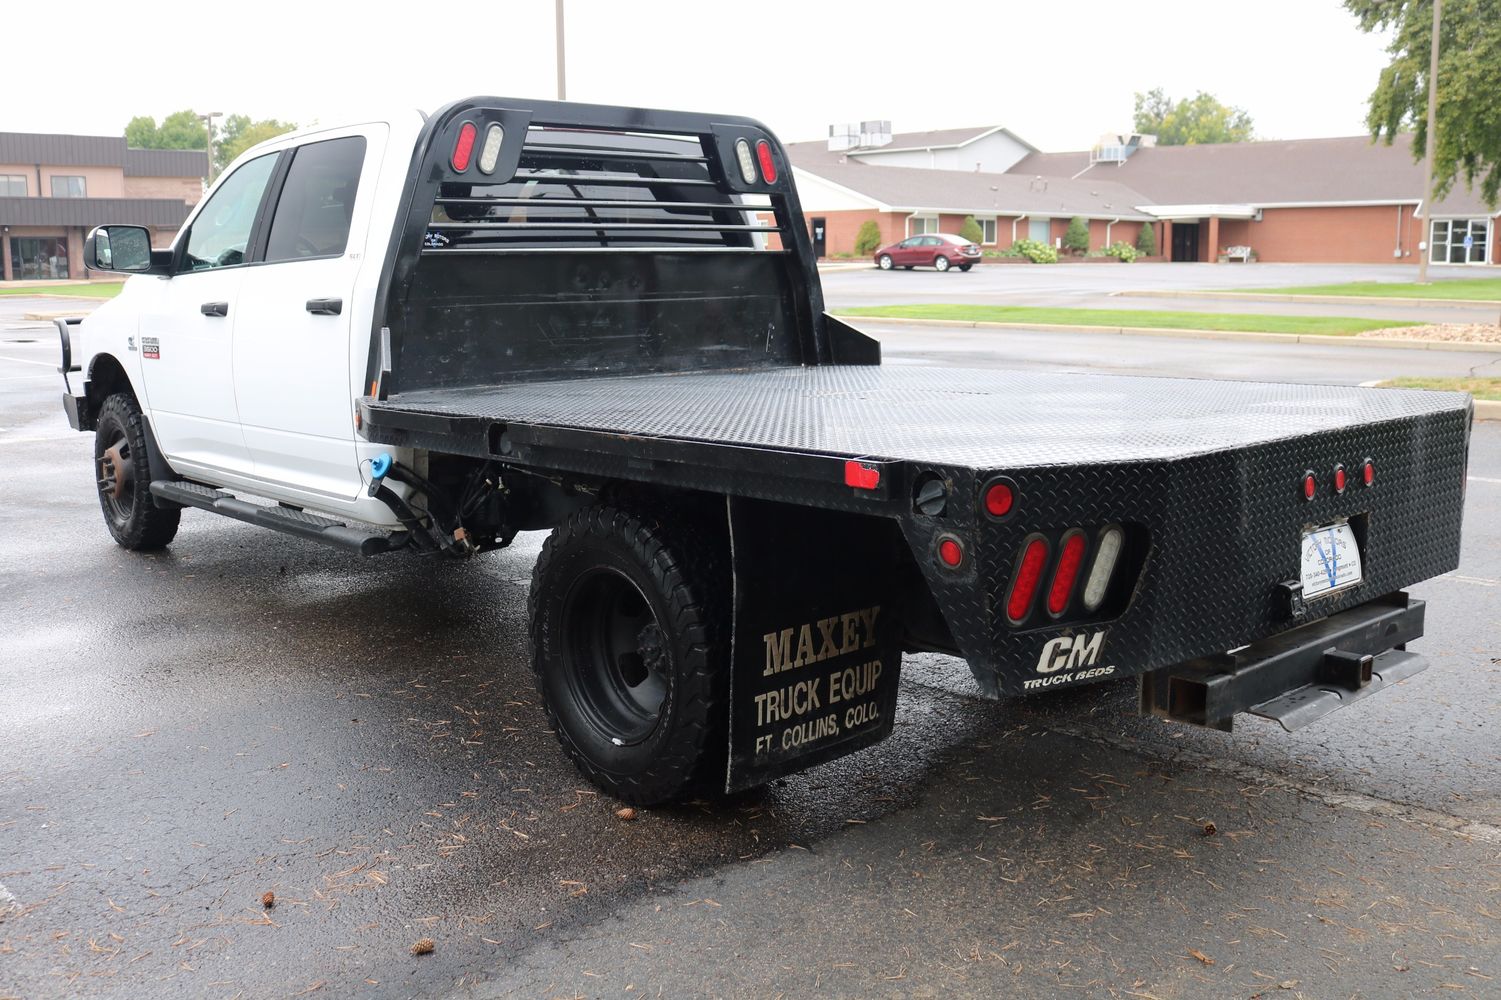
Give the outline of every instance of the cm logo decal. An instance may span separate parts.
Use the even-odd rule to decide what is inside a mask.
[[[1060,636],[1050,640],[1043,646],[1036,668],[1038,673],[1049,674],[1064,670],[1075,670],[1081,667],[1092,666],[1098,663],[1103,646],[1106,631],[1098,631],[1088,635],[1082,633],[1071,636]]]

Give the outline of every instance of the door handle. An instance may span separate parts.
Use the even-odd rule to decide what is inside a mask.
[[[342,298],[314,298],[306,301],[306,310],[310,313],[317,315],[340,315],[342,311]]]
[[[200,311],[204,316],[221,317],[226,317],[228,312],[229,304],[226,302],[205,302],[200,307]]]

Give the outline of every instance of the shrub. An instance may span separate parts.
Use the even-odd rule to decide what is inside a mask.
[[[1152,223],[1148,222],[1143,225],[1136,239],[1135,248],[1141,256],[1155,256],[1157,251],[1154,227]]]
[[[879,229],[874,220],[866,220],[860,227],[857,233],[854,248],[855,255],[868,256],[880,247],[882,241]]]
[[[1135,247],[1124,241],[1117,241],[1102,250],[1104,255],[1114,257],[1124,263],[1130,263],[1136,260],[1138,253]]]
[[[1088,252],[1089,247],[1089,229],[1087,221],[1082,217],[1075,216],[1071,219],[1063,239],[1063,248],[1080,253]]]
[[[978,245],[983,241],[984,235],[983,231],[974,216],[967,216],[960,227],[957,235],[969,242]]]
[[[1028,239],[1023,239],[1015,242],[1011,249],[1015,256],[1023,256],[1035,263],[1056,263],[1058,259],[1058,253],[1054,248],[1044,243]]]

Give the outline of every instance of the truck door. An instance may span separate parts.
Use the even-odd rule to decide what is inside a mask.
[[[364,258],[369,207],[386,134],[385,125],[331,131],[285,152],[291,159],[280,184],[273,193],[262,264],[245,272],[234,342],[234,383],[245,440],[258,478],[297,491],[351,499],[362,485],[356,452],[350,348],[351,320],[370,326],[369,305],[361,315],[353,292]]]
[[[249,475],[253,469],[239,424],[232,375],[232,331],[238,318],[240,289],[257,219],[279,155],[273,152],[244,163],[220,183],[195,216],[179,244],[182,248],[174,276],[149,283],[134,348],[140,353],[146,399],[155,432],[165,453],[181,471],[227,471]]]

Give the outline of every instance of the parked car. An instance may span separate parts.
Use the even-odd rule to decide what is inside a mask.
[[[960,271],[967,271],[982,258],[979,246],[957,235],[939,233],[913,236],[877,251],[874,258],[877,266],[886,271],[899,266],[909,270],[916,266],[931,266],[941,272],[957,267]]]

